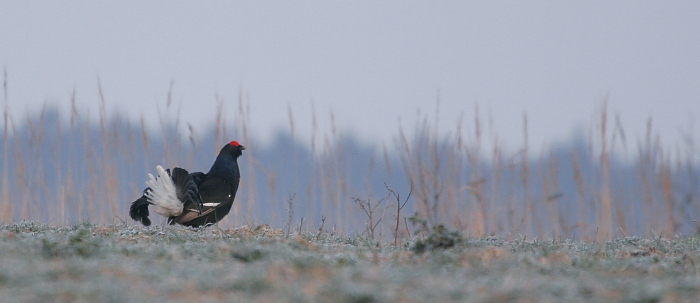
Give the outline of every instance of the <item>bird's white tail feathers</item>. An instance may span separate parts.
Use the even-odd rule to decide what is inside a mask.
[[[149,178],[146,182],[146,184],[151,190],[146,192],[145,195],[148,199],[155,207],[153,210],[160,215],[167,217],[177,216],[181,214],[183,210],[183,204],[177,197],[176,187],[167,171],[162,166],[158,165],[156,169],[159,177],[154,177],[152,174],[148,174]]]

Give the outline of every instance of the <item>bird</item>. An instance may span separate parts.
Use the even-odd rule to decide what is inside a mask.
[[[240,173],[237,160],[245,149],[238,141],[231,141],[221,149],[215,161],[207,173],[197,172],[190,173],[182,168],[164,169],[161,165],[156,166],[157,176],[148,173],[147,187],[143,192],[142,196],[133,202],[130,207],[129,214],[134,221],[139,221],[145,226],[150,226],[151,222],[149,218],[149,206],[157,213],[167,218],[167,223],[171,225],[178,224],[193,227],[207,226],[216,223],[228,214],[233,204],[240,180]]]

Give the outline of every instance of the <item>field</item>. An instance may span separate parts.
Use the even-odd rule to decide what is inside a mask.
[[[371,240],[364,237],[337,237],[322,231],[287,235],[284,231],[263,226],[222,229],[215,226],[203,229],[188,229],[180,227],[157,227],[145,228],[129,225],[96,225],[84,223],[62,228],[28,222],[0,225],[0,297],[7,302],[395,302],[693,302],[700,298],[700,240],[696,238],[648,239],[629,237],[598,243],[563,240],[521,239],[506,241],[493,237],[473,238],[442,228],[436,228],[424,237],[403,240],[395,248],[392,243]]]

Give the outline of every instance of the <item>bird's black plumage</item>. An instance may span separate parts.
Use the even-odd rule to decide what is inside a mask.
[[[176,167],[171,170],[165,170],[164,174],[171,180],[174,190],[168,184],[160,185],[160,183],[167,183],[168,179],[161,180],[145,190],[142,196],[132,203],[129,214],[131,218],[149,227],[150,223],[148,206],[156,206],[155,211],[168,216],[168,223],[196,227],[216,223],[228,214],[233,204],[240,180],[240,173],[237,161],[245,148],[236,141],[233,141],[222,148],[210,170],[206,173],[199,172],[189,173],[184,169]]]

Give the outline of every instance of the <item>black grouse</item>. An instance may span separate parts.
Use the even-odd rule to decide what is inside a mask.
[[[160,166],[156,167],[158,176],[154,177],[151,173],[146,183],[147,187],[141,197],[132,203],[129,213],[130,217],[146,226],[151,224],[148,207],[154,206],[153,210],[157,213],[168,218],[168,223],[172,225],[176,223],[187,226],[197,227],[216,223],[230,212],[239,184],[240,173],[237,161],[245,148],[236,141],[232,141],[222,148],[210,170],[206,174],[201,172],[188,173],[185,169],[177,167],[165,170]]]

